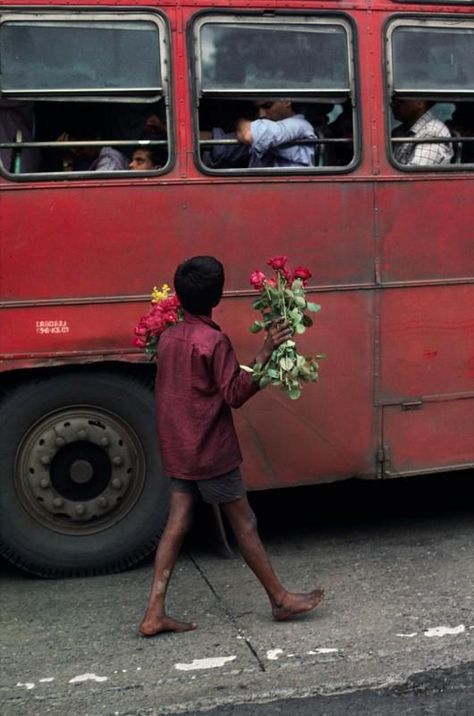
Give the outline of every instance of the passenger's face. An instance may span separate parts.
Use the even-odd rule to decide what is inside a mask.
[[[427,105],[423,100],[393,98],[391,103],[393,114],[396,119],[404,124],[412,124],[427,111]]]
[[[288,118],[293,115],[291,103],[289,100],[282,100],[272,101],[260,100],[255,102],[255,105],[258,111],[259,118],[269,119],[273,121],[277,121]]]
[[[157,167],[154,163],[150,154],[147,150],[140,149],[133,152],[132,158],[129,164],[129,170],[139,170],[143,171],[156,169]]]

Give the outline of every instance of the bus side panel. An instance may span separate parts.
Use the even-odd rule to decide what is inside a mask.
[[[383,407],[383,442],[386,448],[386,474],[391,475],[417,473],[424,470],[447,469],[474,464],[474,284],[464,284],[387,290],[383,292],[381,342],[381,400],[392,404]]]
[[[439,402],[426,403],[416,410],[405,410],[400,406],[385,406],[383,410],[383,438],[386,449],[386,461],[384,474],[389,477],[441,470],[445,471],[453,469],[466,468],[474,465],[474,438],[473,434],[474,416],[474,398]]]
[[[373,404],[374,336],[374,295],[372,291],[349,291],[315,294],[310,299],[320,302],[322,309],[315,319],[315,326],[298,339],[301,352],[306,355],[322,352],[326,355],[320,363],[320,379],[318,383],[305,385],[299,401],[290,401],[278,388],[268,387],[235,413],[244,453],[244,473],[249,488],[265,488],[306,484],[342,479],[356,475],[373,477],[375,469],[376,441],[376,417]],[[231,333],[238,355],[248,354],[247,311],[245,321],[235,325],[234,316],[241,314],[234,301],[226,301],[217,317],[223,325],[235,328]],[[261,339],[252,339],[254,353]]]
[[[3,274],[1,292],[3,300],[22,300],[146,294],[159,282],[171,282],[176,265],[185,258],[197,254],[214,254],[223,261],[227,270],[226,289],[249,289],[248,274],[257,266],[263,267],[271,255],[287,253],[295,265],[306,264],[313,271],[315,284],[365,283],[373,280],[373,244],[372,193],[369,183],[305,181],[269,181],[265,185],[249,182],[181,183],[134,185],[57,186],[4,192],[2,198]]]
[[[396,182],[378,183],[376,191],[379,220],[379,233],[383,238],[383,253],[381,263],[382,282],[461,278],[474,276],[474,260],[472,218],[472,175],[461,177],[446,173],[432,179],[422,179],[412,174]]]
[[[384,290],[382,300],[381,343],[381,382],[380,399],[400,402],[425,396],[467,393],[474,397],[474,284],[431,286]]]

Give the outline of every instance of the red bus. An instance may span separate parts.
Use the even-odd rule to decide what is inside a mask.
[[[253,0],[163,0],[155,6],[146,0],[101,0],[63,4],[40,0],[11,0],[0,8],[0,197],[1,261],[0,294],[1,554],[23,569],[42,576],[118,570],[137,562],[155,546],[166,515],[167,491],[156,447],[152,386],[154,365],[130,344],[135,323],[147,307],[152,286],[171,280],[176,264],[194,254],[214,254],[226,264],[226,293],[215,317],[233,340],[242,363],[252,358],[259,341],[247,331],[254,318],[248,274],[274,254],[284,254],[314,271],[308,299],[323,305],[315,327],[298,340],[303,353],[324,352],[320,383],[308,386],[297,403],[270,387],[236,413],[248,487],[255,490],[341,480],[349,477],[384,478],[470,468],[474,463],[474,232],[473,228],[474,12],[473,1],[435,3],[382,0]],[[236,119],[281,99],[296,105],[315,129],[315,160],[311,166],[250,166],[247,162],[212,162],[216,145],[238,145],[230,135]],[[410,131],[400,108],[415,105],[430,113],[428,132]],[[135,148],[155,150],[158,157],[152,167],[138,172],[128,167]]]

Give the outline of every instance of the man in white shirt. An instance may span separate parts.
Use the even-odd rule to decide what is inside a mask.
[[[426,100],[416,99],[405,99],[393,98],[392,103],[393,116],[402,123],[393,133],[393,137],[412,137],[416,139],[445,138],[451,138],[451,133],[444,123],[434,117],[430,110],[434,103]],[[452,143],[409,142],[401,143],[396,142],[393,146],[393,156],[398,163],[408,166],[424,166],[449,164],[454,154]]]

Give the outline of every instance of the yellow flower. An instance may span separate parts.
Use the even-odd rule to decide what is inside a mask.
[[[162,301],[167,298],[171,290],[168,284],[164,283],[160,290],[155,286],[152,291],[151,300],[152,303],[158,303]]]

